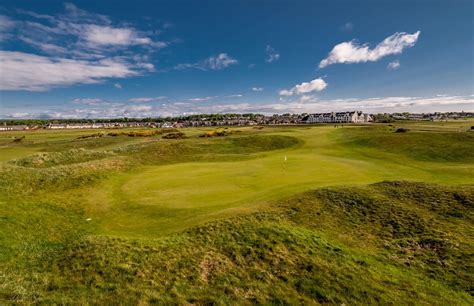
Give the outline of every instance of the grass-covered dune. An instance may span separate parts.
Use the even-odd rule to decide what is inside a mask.
[[[91,304],[399,304],[473,305],[474,268],[472,264],[474,253],[474,133],[467,131],[472,122],[438,123],[336,128],[331,126],[228,129],[221,137],[198,137],[211,129],[183,129],[183,139],[163,139],[160,134],[142,137],[115,136],[87,137],[97,131],[42,131],[0,134],[0,266],[0,303]],[[394,132],[401,127],[408,129],[404,134]],[[12,139],[27,136],[19,142]]]

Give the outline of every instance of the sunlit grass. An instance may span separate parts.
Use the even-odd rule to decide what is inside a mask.
[[[216,303],[225,304],[251,302],[268,303],[405,304],[415,300],[429,304],[472,304],[472,277],[468,263],[473,250],[472,221],[474,170],[474,134],[467,131],[473,122],[461,121],[452,123],[410,123],[364,127],[352,126],[282,127],[236,128],[227,136],[203,138],[198,136],[213,129],[183,129],[186,139],[162,139],[160,135],[145,137],[111,137],[76,139],[98,131],[37,131],[0,134],[0,271],[0,300],[51,303]],[[408,128],[408,133],[393,133],[397,127]],[[13,143],[12,137],[26,136],[23,142]],[[386,183],[371,185],[383,181],[402,181],[406,183]]]

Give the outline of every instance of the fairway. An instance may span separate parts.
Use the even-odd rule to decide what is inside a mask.
[[[453,188],[474,185],[474,134],[469,131],[472,120],[446,123],[406,123],[395,126],[381,125],[335,127],[331,125],[266,127],[260,130],[251,127],[229,128],[229,136],[204,138],[198,136],[213,129],[182,129],[186,139],[164,139],[160,136],[144,137],[123,136],[80,139],[96,131],[58,131],[4,132],[0,139],[0,182],[1,244],[5,251],[0,263],[10,271],[7,277],[29,274],[26,264],[31,256],[42,258],[53,248],[68,259],[53,259],[53,266],[64,260],[70,261],[68,250],[82,244],[106,243],[109,250],[138,244],[142,247],[162,248],[164,244],[184,256],[180,247],[183,239],[203,226],[220,227],[221,222],[233,222],[248,229],[245,224],[256,224],[254,218],[263,214],[262,225],[276,221],[282,229],[293,231],[297,240],[312,234],[340,246],[355,257],[361,256],[372,262],[378,272],[397,268],[395,273],[424,292],[431,286],[441,288],[443,299],[452,294],[455,301],[473,301],[459,287],[416,280],[411,273],[425,273],[417,271],[406,272],[396,264],[385,266],[378,252],[378,242],[363,242],[332,226],[333,214],[316,225],[305,219],[294,224],[282,217],[281,205],[314,190],[338,187],[363,194],[367,187],[383,181],[420,182]],[[82,296],[91,290],[81,285],[69,293],[54,297],[38,288],[38,301],[66,301],[74,295]],[[106,292],[98,291],[96,301],[111,301]],[[467,250],[473,250],[473,236],[464,237]],[[380,289],[392,298],[403,301],[405,296],[390,296],[391,288]],[[57,273],[46,277],[60,283],[63,276]],[[409,133],[394,133],[399,126],[408,127]],[[30,275],[25,278],[24,286],[34,286]],[[40,274],[46,267],[38,261],[35,268]],[[12,138],[25,135],[23,142],[13,143]],[[37,299],[25,293],[22,298],[25,302]],[[128,258],[127,265],[134,265],[141,260]],[[471,231],[472,226],[467,219],[461,224]],[[224,236],[228,230],[226,225],[217,231]],[[187,285],[180,289],[185,296],[189,294]],[[155,260],[164,260],[168,255],[160,254]],[[367,240],[372,241],[375,234],[369,232]],[[221,290],[216,287],[214,294],[219,298]],[[382,194],[374,197],[378,201],[386,198]],[[33,252],[25,253],[25,242]],[[0,289],[0,294],[7,296],[7,289]],[[304,197],[294,203],[304,203]],[[426,301],[432,301],[429,293]],[[80,266],[86,262],[75,262]],[[465,235],[453,229],[459,235]]]

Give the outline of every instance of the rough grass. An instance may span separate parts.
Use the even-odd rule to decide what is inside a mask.
[[[21,282],[5,283],[0,289],[0,296],[24,302],[51,303],[92,303],[105,304],[116,303],[241,304],[250,303],[273,304],[411,304],[415,298],[417,303],[443,305],[447,304],[468,305],[473,302],[470,292],[473,279],[469,259],[472,254],[473,238],[450,230],[450,220],[430,218],[438,211],[425,205],[425,200],[412,199],[410,205],[396,197],[387,196],[394,190],[410,198],[413,191],[435,190],[452,193],[454,201],[443,198],[437,203],[448,211],[453,203],[471,214],[474,197],[474,189],[470,187],[460,188],[402,182],[386,182],[361,188],[346,187],[319,189],[285,200],[269,211],[221,221],[215,221],[166,238],[155,240],[129,240],[92,236],[67,242],[63,236],[63,243],[43,246],[44,253],[29,259],[28,272],[18,268],[9,276],[22,275]],[[348,242],[339,234],[351,230],[353,238],[375,235],[363,249]],[[473,219],[457,220],[471,226]]]
[[[338,236],[350,232],[347,242],[360,248],[373,249],[397,265],[425,273],[428,277],[441,280],[458,289],[472,293],[473,269],[471,258],[474,254],[474,238],[472,234],[472,226],[474,219],[474,186],[451,187],[409,182],[382,182],[363,188],[333,188],[317,190],[289,201],[291,209],[294,213],[291,219],[298,224],[303,223],[311,228],[326,231]],[[295,200],[301,203],[296,207],[292,206]]]
[[[297,139],[289,136],[267,135],[259,135],[255,136],[247,136],[222,142],[197,142],[192,140],[188,142],[150,142],[125,146],[112,150],[102,151],[83,149],[69,149],[56,152],[39,153],[0,165],[0,190],[7,194],[13,194],[17,192],[22,194],[50,190],[64,190],[93,184],[102,178],[143,165],[151,164],[158,165],[181,162],[194,161],[235,159],[239,158],[250,158],[246,154],[256,152],[280,149],[293,146],[301,142]]]
[[[58,191],[77,188],[87,185],[90,185],[106,177],[112,173],[116,173],[120,171],[125,171],[129,166],[126,160],[122,158],[115,158],[111,159],[106,159],[94,160],[86,162],[43,168],[31,168],[5,164],[0,164],[0,191],[1,195],[16,196],[36,193]]]
[[[199,138],[206,129],[186,129],[186,139],[167,140],[156,137],[104,137],[77,139],[91,131],[30,132],[21,143],[12,143],[11,137],[23,137],[21,132],[0,139],[1,160],[0,173],[0,304],[256,304],[392,304],[473,305],[473,243],[474,169],[472,155],[474,143],[463,127],[430,123],[421,125],[407,125],[408,133],[394,133],[395,126],[347,127],[336,129],[331,126],[249,129],[224,137]]]
[[[41,153],[37,154],[27,157],[19,159],[13,160],[10,163],[15,165],[24,167],[43,168],[51,167],[61,165],[65,165],[84,162],[101,159],[103,158],[112,156],[114,152],[106,151],[97,151],[87,150],[83,148],[78,149],[73,149],[65,151],[59,152],[53,152]]]
[[[464,131],[454,133],[450,131],[438,130],[431,130],[429,131],[417,129],[402,133],[396,133],[392,132],[393,128],[382,126],[377,128],[369,127],[339,131],[339,137],[344,138],[343,141],[355,148],[373,148],[392,153],[405,155],[416,160],[427,161],[450,162],[474,162],[474,134]],[[398,128],[398,129],[408,130],[405,128]]]

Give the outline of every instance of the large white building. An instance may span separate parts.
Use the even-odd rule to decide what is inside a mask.
[[[319,113],[311,114],[303,118],[303,122],[308,124],[317,123],[365,123],[370,122],[374,119],[368,114],[364,114],[360,111],[353,111],[351,112],[339,112],[323,113]]]

